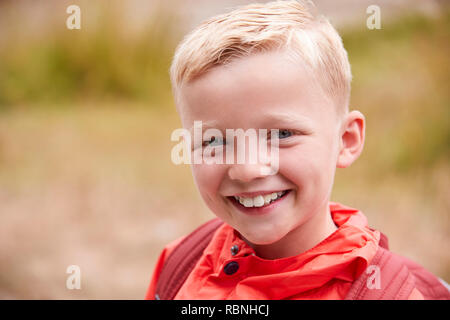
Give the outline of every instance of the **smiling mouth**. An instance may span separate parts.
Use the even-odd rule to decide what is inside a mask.
[[[228,198],[232,201],[241,206],[247,208],[259,208],[268,206],[273,203],[278,201],[287,195],[291,190],[285,190],[271,193],[263,195],[260,195],[253,197],[229,196]]]

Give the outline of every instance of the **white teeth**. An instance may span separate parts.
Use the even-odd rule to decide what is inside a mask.
[[[244,198],[243,201],[243,205],[246,207],[252,207],[253,205],[253,198]]]
[[[264,199],[262,195],[260,195],[254,198],[253,199],[253,205],[256,207],[260,207],[264,205]]]
[[[259,195],[255,197],[251,198],[234,196],[235,199],[241,204],[246,207],[261,207],[268,204],[284,195],[286,192],[284,191],[280,191],[282,192],[276,192],[269,194],[263,195]]]

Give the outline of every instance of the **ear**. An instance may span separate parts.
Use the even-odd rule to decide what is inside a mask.
[[[361,153],[363,149],[365,137],[365,120],[364,115],[360,112],[355,110],[348,113],[342,123],[340,134],[340,147],[339,154],[337,160],[337,168],[345,168],[349,166],[358,158]]]

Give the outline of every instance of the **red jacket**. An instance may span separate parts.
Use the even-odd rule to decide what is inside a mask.
[[[211,241],[204,251],[202,256],[174,299],[320,299],[344,299],[353,282],[368,266],[378,249],[381,233],[368,227],[366,218],[360,211],[334,203],[330,203],[330,210],[334,221],[338,228],[334,233],[312,248],[295,256],[272,260],[263,259],[256,256],[253,249],[240,238],[238,232],[225,223],[215,232]],[[182,241],[184,237],[174,241],[165,247],[158,260],[145,299],[153,299],[155,294],[156,282],[166,259],[177,245]],[[224,273],[229,262],[236,262],[238,267],[232,275]],[[415,288],[410,295],[408,299],[423,299],[422,294]],[[233,257],[230,248],[235,245],[240,249]]]

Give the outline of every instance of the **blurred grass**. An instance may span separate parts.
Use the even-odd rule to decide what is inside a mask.
[[[12,108],[17,105],[33,103],[42,105],[49,104],[75,102],[86,100],[123,100],[144,101],[155,107],[168,101],[170,94],[170,85],[167,74],[174,46],[173,37],[176,17],[165,14],[165,19],[156,26],[154,21],[133,37],[123,31],[124,27],[114,19],[114,13],[106,7],[98,18],[102,22],[93,28],[86,27],[79,30],[72,30],[59,26],[50,33],[44,32],[30,39],[19,31],[6,34],[5,46],[0,46],[0,108]]]
[[[450,65],[449,61],[450,51],[450,14],[447,12],[435,20],[419,15],[408,16],[379,31],[365,30],[361,32],[344,34],[344,44],[348,51],[354,75],[352,98],[352,105],[356,108],[362,108],[367,117],[367,141],[365,153],[371,161],[366,161],[373,168],[374,178],[378,178],[380,173],[397,172],[411,172],[420,168],[431,166],[440,161],[450,159],[450,97],[448,89],[450,84]]]
[[[377,177],[380,171],[412,171],[418,166],[428,166],[450,155],[449,110],[450,98],[448,93],[450,69],[448,58],[450,51],[450,14],[447,12],[435,20],[420,15],[408,16],[378,31],[363,29],[359,31],[343,31],[343,37],[352,65],[354,76],[352,98],[352,105],[363,110],[368,116],[368,137],[366,153],[376,150],[377,156],[371,156],[371,164]],[[12,109],[23,106],[37,105],[40,109],[50,106],[78,106],[87,101],[110,101],[134,101],[161,110],[169,109],[172,101],[168,71],[171,59],[180,31],[175,28],[174,17],[165,19],[159,28],[148,27],[131,40],[120,32],[121,25],[106,18],[96,29],[80,32],[59,28],[53,33],[44,35],[44,39],[16,40],[12,34],[6,46],[0,46],[0,110]],[[402,118],[401,130],[398,130],[397,116]],[[390,139],[395,134],[399,139]]]
[[[181,125],[174,108],[170,90],[168,70],[173,51],[184,30],[178,30],[176,17],[159,16],[159,22],[130,37],[107,12],[97,27],[74,31],[58,28],[32,37],[13,31],[5,34],[0,46],[0,232],[0,298],[143,298],[157,254],[167,242],[185,233],[212,216],[198,196],[188,167],[173,165],[170,160],[170,133]],[[449,58],[450,13],[434,18],[414,15],[383,25],[383,30],[351,29],[341,31],[354,73],[351,108],[360,109],[367,117],[366,146],[361,158],[349,169],[338,171],[332,199],[362,209],[368,217],[370,224],[388,234],[393,249],[414,259],[448,281],[450,277],[449,230],[450,194]],[[78,292],[65,290],[65,267],[77,263],[83,271],[82,290]]]

